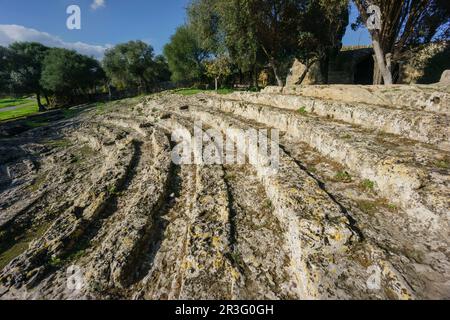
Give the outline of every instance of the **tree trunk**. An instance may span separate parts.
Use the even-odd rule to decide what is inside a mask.
[[[282,87],[284,86],[284,82],[283,81],[280,77],[279,72],[278,74],[278,69],[275,62],[273,58],[271,58],[270,61],[270,66],[272,67],[277,83],[278,86]]]
[[[42,104],[41,101],[41,97],[40,93],[36,93],[36,97],[38,105],[39,111],[39,112],[43,112],[47,110],[46,109]]]
[[[375,55],[373,55],[374,64],[373,75],[373,83],[374,85],[378,85],[383,83],[383,80],[377,64],[377,61]]]
[[[44,93],[44,95],[46,102],[48,108],[50,105],[50,103],[49,98],[47,93]]]
[[[215,77],[215,90],[217,93],[218,89],[218,79],[219,78]]]
[[[256,65],[255,67],[254,65],[253,70],[251,74],[251,80],[254,88],[258,88],[258,73]]]
[[[323,84],[328,84],[329,65],[329,57],[328,55],[321,59],[320,60],[320,71],[322,75],[322,78]]]
[[[375,61],[380,73],[383,78],[384,82],[385,85],[389,85],[393,83],[392,78],[392,74],[390,68],[390,56],[389,54],[385,56],[385,55],[378,40],[373,39],[373,46],[375,54]],[[374,80],[375,82],[375,77]]]
[[[107,85],[108,89],[108,95],[109,101],[112,101],[112,86],[109,82]]]

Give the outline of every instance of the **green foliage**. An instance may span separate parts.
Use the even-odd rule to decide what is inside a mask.
[[[342,40],[349,22],[349,9],[347,0],[313,0],[311,1],[305,1],[305,8],[301,18],[298,35],[298,47],[296,50],[296,57],[308,67],[317,61],[320,63],[321,72],[326,82],[328,75],[328,59],[336,55],[342,46]]]
[[[8,92],[16,94],[14,95],[36,94],[37,102],[40,111],[45,110],[40,99],[40,95],[44,90],[40,83],[44,59],[49,49],[41,44],[32,42],[16,42],[10,45],[8,49],[4,48],[0,48],[0,57],[2,61],[0,69],[0,92]]]
[[[308,60],[324,60],[334,52],[337,52],[341,45],[341,41],[348,23],[348,0],[335,0],[331,1],[317,0],[193,0],[188,8],[189,26],[194,30],[200,46],[210,54],[216,56],[227,55],[240,72],[251,71],[269,65],[272,69],[279,85],[282,85],[282,80],[286,75],[291,65],[293,57],[298,57],[308,65]]]
[[[374,191],[373,190],[375,189],[376,183],[368,179],[366,179],[362,181],[361,186],[364,190]]]
[[[348,172],[344,171],[340,171],[335,175],[335,179],[338,181],[345,182],[347,183],[352,181],[352,177],[351,176]]]
[[[191,28],[187,26],[182,26],[177,29],[175,34],[171,37],[171,41],[164,47],[164,54],[167,59],[170,70],[172,74],[172,81],[187,84],[192,84],[201,81],[204,77],[205,71],[203,62],[207,56],[207,52],[199,46],[200,44],[198,39]]]
[[[1,46],[0,47],[0,94],[8,94],[11,92],[10,83],[9,62],[10,56],[10,52],[8,48]]]
[[[153,47],[141,41],[131,41],[126,43],[120,44],[106,51],[103,61],[103,65],[107,75],[113,85],[120,89],[127,89],[136,88],[141,92],[149,92],[150,88],[158,83],[163,82],[168,80],[170,75],[168,69],[167,63],[163,56],[154,57],[154,52]]]
[[[155,68],[156,72],[155,71],[156,77],[156,81],[159,83],[170,81],[171,75],[167,61],[163,55],[157,55],[154,60],[155,64]]]
[[[206,68],[206,74],[210,77],[215,78],[219,78],[229,76],[231,73],[230,62],[228,58],[229,57],[223,56],[218,57],[218,58],[211,60],[205,62]]]
[[[17,42],[9,45],[9,57],[8,61],[10,74],[10,85],[15,94],[30,94],[43,92],[40,84],[40,80],[45,56],[49,48],[46,47],[38,43],[28,42]]]
[[[98,61],[92,58],[82,55],[70,50],[58,48],[54,48],[49,50],[44,60],[43,65],[42,77],[40,82],[44,89],[52,92],[58,96],[66,98],[70,98],[76,95],[86,93],[91,89],[104,81],[105,75]]]
[[[405,57],[405,54],[413,48],[435,42],[448,40],[450,37],[450,8],[448,0],[405,1],[393,0],[353,0],[360,13],[356,23],[352,25],[353,30],[364,25],[368,20],[368,16],[367,10],[370,5],[375,5],[380,8],[381,20],[381,28],[370,31],[374,46],[376,59],[374,84],[381,84],[383,79],[385,83],[396,82],[391,71],[397,69]],[[426,78],[420,80],[428,82],[433,78],[432,73],[434,68],[432,67],[426,70]],[[389,69],[384,57],[391,56]]]
[[[219,34],[222,26],[220,25],[221,21],[220,13],[218,11],[220,0],[192,0],[187,9],[187,12],[189,20],[189,28],[197,37],[198,45],[206,51],[217,54],[223,51],[221,40]]]
[[[220,56],[215,59],[206,61],[205,63],[206,75],[211,78],[215,79],[216,90],[218,90],[218,81],[223,78],[230,76],[232,72],[231,69],[231,64],[229,58],[225,56]]]
[[[442,74],[444,71],[450,69],[450,41],[443,50],[439,52],[430,59],[427,63],[424,69],[424,73],[422,77],[418,81],[418,83],[426,84],[435,83],[439,82]]]
[[[218,2],[218,10],[220,14],[220,19],[222,32],[225,36],[223,38],[223,45],[231,58],[241,72],[252,72],[256,68],[262,68],[265,62],[262,51],[257,40],[254,24],[252,20],[252,14],[250,6],[251,2],[238,0],[226,1],[223,0]]]
[[[302,115],[306,115],[307,113],[306,107],[302,107],[298,109],[298,113],[300,113]]]
[[[62,266],[64,262],[61,258],[57,257],[51,257],[50,262],[49,260],[49,265],[54,268],[58,268]]]

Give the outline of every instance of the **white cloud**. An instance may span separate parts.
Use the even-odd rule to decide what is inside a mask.
[[[91,3],[91,8],[94,10],[98,9],[102,7],[105,7],[106,5],[105,0],[94,0],[92,4]]]
[[[39,42],[47,46],[52,47],[65,48],[75,50],[80,53],[100,59],[103,57],[105,50],[111,47],[110,45],[101,46],[99,45],[93,45],[81,42],[66,42],[58,37],[45,32],[44,32],[18,25],[0,25],[0,45],[7,46],[16,41],[24,41]]]

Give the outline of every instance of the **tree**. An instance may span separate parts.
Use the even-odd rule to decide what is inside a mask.
[[[298,4],[305,1],[283,0],[197,0],[192,2],[188,10],[190,22],[199,38],[203,49],[214,55],[226,54],[233,58],[233,62],[238,64],[239,68],[245,70],[255,66],[258,56],[258,52],[261,52],[265,59],[264,63],[268,62],[271,67],[279,85],[284,85],[280,72],[280,65],[288,60],[288,56],[292,56],[294,50],[297,46],[295,25],[299,23],[298,17],[299,9]]]
[[[295,55],[298,48],[298,36],[299,26],[301,22],[301,13],[305,11],[306,7],[306,1],[300,0],[249,0],[249,4],[250,22],[254,31],[258,45],[262,50],[266,57],[269,65],[272,69],[278,85],[283,87],[284,83],[280,67],[287,62]]]
[[[222,29],[221,20],[219,9],[223,0],[192,0],[187,9],[189,30],[196,36],[198,45],[207,52],[215,54],[223,53],[224,48],[221,36]]]
[[[43,62],[42,78],[40,82],[43,88],[53,93],[60,99],[68,99],[72,103],[75,96],[86,94],[96,86],[104,82],[105,75],[98,61],[92,58],[79,54],[74,51],[60,48],[51,48],[48,52]]]
[[[199,38],[203,49],[216,56],[225,55],[229,56],[233,64],[237,65],[239,70],[243,71],[253,70],[256,76],[256,66],[270,65],[278,85],[282,86],[284,77],[294,56],[305,62],[320,60],[324,68],[323,73],[327,75],[328,57],[339,49],[348,21],[348,0],[343,0],[194,0],[188,8],[189,21]]]
[[[41,104],[41,94],[45,92],[40,83],[44,59],[49,49],[41,44],[32,42],[17,42],[9,45],[9,57],[8,61],[9,75],[9,81],[12,89],[15,93],[26,94],[35,94],[39,108],[39,111],[45,111],[45,107]]]
[[[120,88],[138,88],[139,91],[144,92],[148,92],[152,84],[154,84],[157,77],[154,59],[153,47],[141,41],[131,41],[126,43],[117,45],[113,48],[106,51],[103,61],[103,66],[109,79],[111,79],[113,85]]]
[[[170,42],[164,47],[164,54],[167,59],[170,70],[172,74],[172,79],[174,82],[191,83],[202,80],[205,72],[203,62],[208,57],[208,53],[203,49],[201,47],[198,39],[191,28],[187,26],[181,26],[171,38]]]
[[[208,61],[205,63],[206,67],[206,74],[210,77],[214,78],[215,82],[215,89],[217,92],[218,88],[218,83],[221,78],[231,75],[231,71],[230,62],[227,56],[220,56],[213,60]]]
[[[328,81],[328,69],[330,57],[336,55],[342,47],[342,40],[349,22],[349,11],[348,0],[313,0],[307,2],[305,10],[302,15],[298,31],[299,41],[296,57],[306,65],[305,71],[298,83],[301,83],[312,65],[319,61],[322,75],[326,84]]]
[[[251,22],[250,1],[244,0],[196,0],[191,3],[188,9],[189,23],[197,36],[203,49],[212,55],[217,56],[227,55],[230,59],[232,64],[236,66],[241,79],[243,74],[250,73],[256,87],[257,85],[257,68],[263,65],[266,62],[262,58],[262,52],[256,40],[254,31]]]
[[[10,90],[9,86],[10,84],[10,78],[9,65],[10,53],[8,48],[1,46],[0,47],[0,94],[4,94],[11,91]]]
[[[441,39],[448,39],[450,31],[450,10],[448,0],[355,0],[360,16],[354,27],[364,24],[370,23],[377,13],[379,7],[380,21],[379,28],[370,28],[370,32],[374,49],[376,66],[374,72],[374,82],[380,84],[383,80],[385,84],[392,84],[394,81],[392,71],[395,65],[406,51],[413,46],[422,45]],[[370,7],[374,5],[378,7]]]
[[[171,74],[169,68],[167,61],[163,55],[157,55],[154,60],[155,64],[156,76],[156,81],[159,83],[170,81]]]

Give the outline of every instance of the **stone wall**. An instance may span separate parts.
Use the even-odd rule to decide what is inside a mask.
[[[410,52],[406,54],[398,69],[394,71],[394,77],[398,77],[397,84],[427,84],[439,82],[441,76],[444,70],[450,69],[450,46],[449,42],[442,42],[440,43],[434,43],[427,46]],[[373,53],[373,49],[369,47],[351,47],[347,48],[343,48],[335,58],[330,60],[328,79],[328,84],[360,84],[367,85],[373,83],[373,70],[374,66]],[[306,66],[296,59],[286,80],[286,86],[291,86],[296,85]],[[303,85],[324,84],[324,80],[321,76],[318,62],[310,70],[302,83]]]

